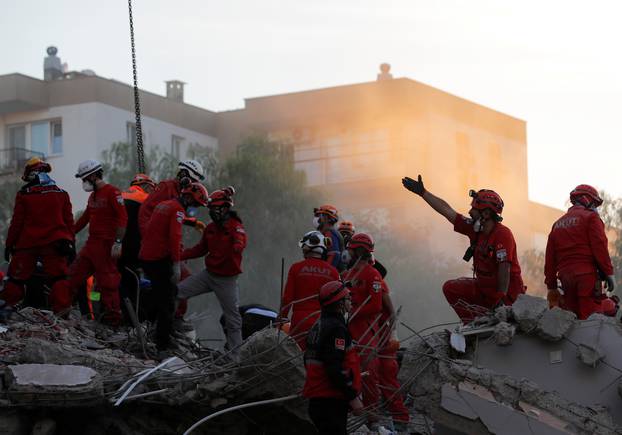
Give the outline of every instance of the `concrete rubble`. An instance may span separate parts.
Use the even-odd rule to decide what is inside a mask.
[[[7,331],[0,335],[0,433],[49,435],[66,433],[101,434],[181,434],[198,420],[218,410],[250,402],[299,394],[305,378],[300,349],[292,339],[276,329],[264,329],[246,340],[241,349],[241,364],[233,363],[228,354],[198,347],[180,338],[177,354],[162,362],[147,358],[151,352],[149,339],[144,348],[131,329],[114,331],[72,316],[63,321],[46,312],[26,308],[6,324]],[[599,316],[578,322],[573,315],[558,309],[548,310],[545,300],[522,295],[513,307],[499,307],[491,318],[479,320],[466,336],[466,353],[458,353],[450,347],[449,331],[415,335],[406,342],[400,375],[403,392],[413,417],[408,433],[423,434],[520,434],[622,434],[618,372],[596,362],[605,360],[612,367],[622,367],[622,358],[614,349],[622,349],[622,329],[616,320]],[[306,414],[306,403],[300,398],[276,404],[225,414],[201,426],[193,433],[228,434],[266,433],[271,434],[294,433],[301,435],[316,433]],[[348,425],[352,433],[372,433],[364,426],[365,418],[352,417]],[[150,337],[150,328],[145,327],[145,336]],[[574,354],[585,354],[580,361]]]

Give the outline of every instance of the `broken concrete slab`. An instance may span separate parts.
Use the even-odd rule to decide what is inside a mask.
[[[601,347],[597,345],[593,346],[585,343],[581,343],[577,345],[577,358],[582,362],[587,365],[592,367],[596,367],[600,361],[604,360],[605,355]]]
[[[499,323],[495,327],[494,336],[494,340],[497,345],[502,346],[507,346],[511,344],[516,331],[516,327],[504,321]]]
[[[548,341],[558,341],[567,336],[568,333],[577,319],[577,317],[573,312],[562,309],[558,307],[553,308],[545,311],[538,321],[536,331],[540,337]]]
[[[29,385],[34,386],[61,386],[74,387],[88,384],[97,376],[97,372],[89,367],[69,365],[39,364],[21,364],[7,367],[7,375],[13,384],[21,386]]]
[[[520,294],[512,306],[513,317],[518,323],[520,329],[527,333],[533,332],[537,327],[539,320],[548,308],[548,303],[546,299],[525,294]]]

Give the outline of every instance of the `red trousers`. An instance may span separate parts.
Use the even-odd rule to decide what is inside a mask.
[[[10,279],[6,283],[1,298],[10,306],[17,304],[24,298],[24,282],[31,278],[35,270],[38,259],[42,263],[45,276],[53,280],[52,289],[67,285],[66,278],[68,270],[68,262],[66,256],[60,254],[52,244],[48,244],[40,247],[36,247],[18,250],[14,252],[10,262],[7,274]]]
[[[522,280],[513,278],[510,282],[510,287],[505,297],[503,293],[497,292],[495,287],[476,278],[460,278],[445,282],[443,286],[443,292],[448,302],[462,321],[466,323],[481,315],[483,311],[493,309],[502,299],[505,304],[510,305],[515,301],[518,295],[525,292]]]
[[[308,332],[313,326],[319,317],[320,313],[311,311],[293,309],[290,327],[290,334],[297,342],[303,353],[306,349],[306,341]]]
[[[367,372],[367,375],[362,378],[362,402],[365,407],[378,405],[380,400],[380,391],[378,385],[378,361],[377,354],[378,338],[376,335],[377,327],[370,327],[371,321],[357,315],[357,319],[349,324],[349,329],[353,339],[357,342],[361,366],[361,373]]]
[[[575,275],[574,273],[560,273],[559,276],[564,294],[561,305],[560,303],[561,308],[574,312],[580,320],[586,319],[593,313],[598,312],[602,312],[601,301],[595,290],[596,284],[598,279],[596,273],[591,273]]]
[[[397,392],[400,388],[400,384],[397,378],[399,370],[396,351],[388,353],[382,352],[378,359],[379,363],[378,370],[380,391],[383,397],[387,402],[388,408],[394,421],[407,423],[410,419],[408,410],[404,404],[402,394]]]
[[[119,292],[120,275],[117,268],[117,261],[111,257],[112,240],[89,239],[80,252],[76,260],[71,266],[69,272],[69,280],[66,285],[53,289],[50,295],[50,301],[54,312],[61,312],[71,307],[79,287],[85,283],[89,276],[94,275],[97,290],[101,293],[101,300],[103,311],[102,321],[112,325],[118,325],[121,319],[120,301]]]

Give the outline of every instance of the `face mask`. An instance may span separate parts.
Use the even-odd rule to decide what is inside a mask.
[[[38,182],[41,185],[45,185],[50,184],[53,182],[47,173],[39,173],[37,174]]]
[[[482,223],[481,219],[478,219],[473,222],[473,228],[475,233],[481,232],[483,227],[483,223]]]
[[[94,187],[92,183],[87,180],[82,180],[82,187],[85,192],[90,192],[94,191]]]
[[[198,213],[198,208],[194,206],[189,206],[188,208],[187,206],[186,215],[189,217],[195,217]]]
[[[352,257],[349,251],[347,250],[346,250],[341,253],[341,262],[344,264],[348,265],[351,263],[352,259]]]
[[[223,218],[223,212],[222,214],[221,210],[215,209],[210,209],[209,214],[212,221],[217,222],[221,222]]]
[[[182,188],[186,187],[190,185],[192,181],[189,177],[185,176],[180,176],[182,177],[178,177],[179,183]]]
[[[319,217],[315,216],[313,219],[313,224],[312,222],[313,228],[317,228],[316,229],[320,227],[320,221]]]

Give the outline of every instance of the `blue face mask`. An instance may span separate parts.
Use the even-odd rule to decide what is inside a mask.
[[[38,176],[38,181],[40,185],[51,185],[55,184],[54,180],[51,179],[47,173],[39,173]]]
[[[189,217],[195,217],[198,213],[198,208],[194,206],[189,206],[186,211],[186,215]]]

